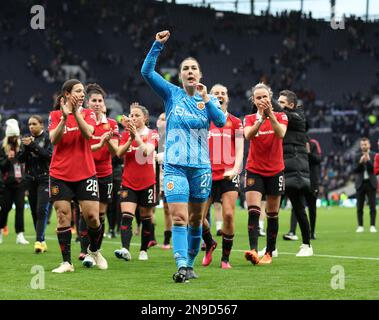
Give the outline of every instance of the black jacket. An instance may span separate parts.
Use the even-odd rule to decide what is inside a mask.
[[[288,124],[286,133],[283,142],[283,147],[285,167],[285,184],[286,188],[303,189],[310,189],[310,174],[308,154],[306,148],[306,142],[308,141],[306,133],[306,122],[304,113],[302,108],[288,109],[286,108],[282,111],[286,113],[288,120]]]
[[[377,189],[377,179],[374,173],[374,165],[373,165],[375,157],[375,153],[371,151],[369,153],[370,159],[371,160],[365,163],[367,164],[361,163],[360,164],[360,159],[362,155],[362,154],[361,150],[356,154],[354,166],[355,180],[355,188],[358,189],[362,186],[364,179],[364,172],[367,168],[367,171],[369,179],[371,186],[375,189]]]
[[[24,176],[25,174],[24,165],[20,162],[18,157],[20,153],[16,153],[14,160],[9,160],[7,155],[5,152],[4,148],[0,148],[0,169],[2,177],[3,182],[5,186],[5,187],[10,186],[15,186],[17,187],[23,185]],[[20,177],[16,177],[16,174],[15,169],[18,168],[19,170]]]
[[[320,178],[320,164],[322,160],[322,158],[321,149],[317,140],[311,139],[309,141],[310,145],[310,149],[311,151],[308,155],[310,171],[310,175],[311,189],[312,192],[318,192],[319,188]]]
[[[19,156],[19,160],[25,163],[26,177],[27,180],[44,180],[48,179],[49,175],[49,169],[53,148],[49,138],[49,134],[47,132],[43,131],[39,136],[35,137],[33,142],[27,146],[22,144]]]

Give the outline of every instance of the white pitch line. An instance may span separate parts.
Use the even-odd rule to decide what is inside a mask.
[[[313,257],[333,258],[342,259],[362,260],[366,260],[379,261],[379,258],[373,257],[366,257],[346,256],[328,255],[322,254],[314,254]],[[278,252],[282,255],[290,255],[295,256],[296,254],[297,253],[282,252]],[[116,244],[114,243],[120,242],[105,240],[104,238],[103,243]],[[46,237],[47,240],[56,240],[56,238],[54,237]],[[241,252],[245,252],[246,250],[233,249],[233,251]],[[132,246],[140,246],[140,244],[138,243],[131,243]],[[26,236],[26,238],[35,238],[32,236]],[[221,249],[216,249],[217,251],[221,251]]]

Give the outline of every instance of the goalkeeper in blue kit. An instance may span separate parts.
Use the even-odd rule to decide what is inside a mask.
[[[173,251],[177,269],[173,276],[174,282],[184,282],[197,277],[193,269],[195,259],[199,251],[202,233],[202,217],[211,188],[212,177],[208,146],[208,132],[211,120],[217,127],[224,127],[227,118],[222,111],[219,102],[215,97],[208,95],[206,86],[200,83],[202,75],[199,64],[196,59],[189,57],[183,60],[179,68],[179,75],[183,88],[174,85],[167,81],[154,70],[158,56],[170,36],[170,32],[166,30],[156,34],[156,39],[143,64],[141,72],[145,80],[164,101],[166,116],[166,145],[164,157],[164,192],[173,222],[172,233]]]

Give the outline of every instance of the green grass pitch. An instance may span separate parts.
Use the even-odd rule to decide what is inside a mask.
[[[55,217],[47,229],[48,253],[38,255],[33,253],[34,234],[29,211],[25,211],[26,235],[30,245],[15,245],[14,224],[14,212],[10,213],[8,224],[9,234],[0,246],[0,300],[9,299],[77,299],[178,300],[202,299],[206,300],[307,299],[379,299],[379,233],[368,233],[368,213],[366,207],[365,218],[365,233],[355,234],[356,222],[355,209],[333,207],[329,209],[319,208],[317,220],[317,240],[313,241],[314,257],[295,258],[301,241],[282,241],[282,234],[288,231],[290,210],[281,210],[279,235],[277,244],[279,255],[270,266],[255,266],[244,260],[243,253],[248,248],[247,227],[247,211],[238,209],[236,213],[236,232],[234,245],[230,260],[233,268],[229,270],[220,270],[221,246],[221,237],[215,237],[219,244],[212,263],[209,267],[202,267],[201,263],[204,253],[200,252],[195,265],[199,278],[188,283],[178,284],[172,281],[175,265],[172,252],[162,250],[159,245],[149,249],[149,261],[138,261],[140,237],[133,236],[131,249],[132,260],[128,262],[116,259],[112,251],[120,247],[120,239],[104,239],[103,252],[108,261],[109,269],[104,271],[96,268],[85,269],[77,259],[79,252],[79,244],[72,241],[72,254],[75,272],[66,274],[54,274],[50,271],[59,265],[61,257],[55,233]],[[34,265],[42,266],[44,271],[44,289],[33,289],[31,283],[36,275],[30,271]],[[156,233],[159,244],[163,242],[163,214],[161,209],[157,209],[156,216],[157,227]],[[259,237],[261,249],[265,244],[265,238]],[[338,273],[333,273],[333,266],[337,266]]]

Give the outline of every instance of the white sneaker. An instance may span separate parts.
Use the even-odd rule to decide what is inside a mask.
[[[373,225],[371,226],[370,227],[370,232],[372,233],[376,233],[377,231],[376,227]]]
[[[17,234],[16,243],[16,244],[20,244],[24,245],[29,244],[29,241],[26,240],[23,234],[23,232],[21,232]]]
[[[123,260],[129,261],[131,260],[131,256],[130,252],[125,248],[121,248],[123,249],[118,249],[114,251],[115,256],[120,259],[125,259]]]
[[[148,260],[148,257],[147,252],[142,250],[143,251],[140,251],[139,257],[138,259],[142,261]]]
[[[96,265],[96,262],[94,257],[91,251],[91,254],[89,248],[88,250],[87,248],[88,252],[85,256],[84,260],[82,262],[83,266],[88,267],[86,268],[90,268]]]
[[[263,236],[262,237],[266,236],[266,232],[262,229],[260,227],[259,232],[259,236]]]
[[[64,262],[62,262],[59,267],[52,270],[53,273],[59,273],[70,272],[74,272],[74,269],[73,265],[66,261]]]
[[[259,257],[263,257],[266,252],[266,247],[265,247],[260,251],[258,253]],[[278,251],[276,248],[272,253],[272,257],[278,257]]]
[[[99,269],[104,270],[108,269],[108,264],[106,260],[102,255],[100,251],[101,250],[98,250],[94,252],[91,252],[92,257],[93,256],[96,265]],[[90,253],[89,249],[88,250]]]
[[[283,239],[285,240],[289,240],[296,241],[298,240],[298,236],[297,235],[292,233],[293,232],[289,232],[289,233],[283,235]]]
[[[360,233],[364,232],[364,227],[362,226],[358,226],[356,230],[356,233]]]
[[[313,256],[313,249],[311,245],[303,244],[300,247],[300,251],[295,255],[298,257],[304,257]]]

